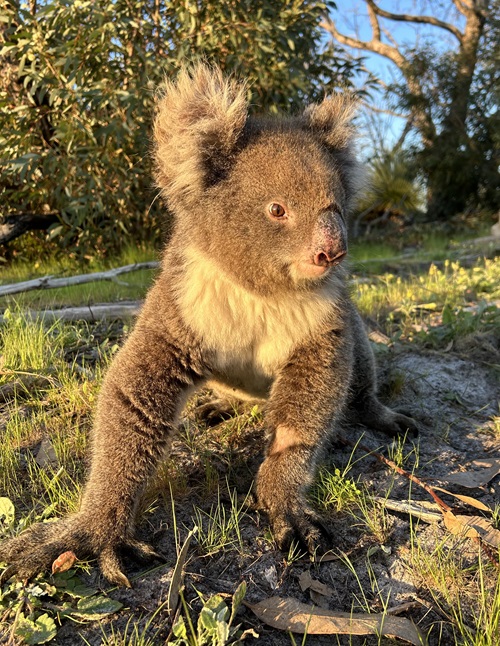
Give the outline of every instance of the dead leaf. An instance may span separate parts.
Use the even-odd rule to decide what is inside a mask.
[[[49,438],[44,438],[42,441],[35,458],[36,463],[41,467],[50,466],[58,464],[57,456],[53,445]]]
[[[470,464],[481,469],[477,471],[467,471],[449,475],[444,480],[449,483],[456,484],[469,488],[475,488],[482,487],[488,484],[494,477],[500,473],[500,459],[489,459],[485,460],[476,460]]]
[[[472,497],[458,494],[449,491],[445,489],[440,487],[434,486],[434,489],[445,493],[454,497],[471,506],[481,510],[486,511],[491,513],[492,511],[487,505],[476,499]]]
[[[66,571],[70,569],[75,563],[78,559],[73,551],[66,551],[58,556],[53,562],[51,569],[52,574],[61,573]]]
[[[368,335],[370,340],[376,343],[385,345],[387,346],[392,345],[392,343],[389,337],[380,331],[378,330],[372,330]]]
[[[448,511],[443,513],[443,516],[445,525],[450,532],[455,535],[462,535],[471,538],[479,538],[487,544],[496,548],[500,547],[500,531],[494,528],[491,522],[487,519],[477,516],[473,516],[459,515]]]
[[[327,585],[319,581],[312,578],[310,571],[306,570],[300,575],[299,580],[299,584],[302,591],[304,591],[310,588],[313,591],[321,595],[328,597],[332,597],[335,591]]]
[[[184,575],[184,567],[190,542],[194,534],[198,531],[198,527],[195,526],[188,534],[178,556],[174,569],[167,598],[168,611],[171,618],[174,616],[179,602],[179,593],[182,586]]]
[[[382,635],[401,639],[416,646],[423,646],[427,644],[426,638],[415,625],[408,619],[380,614],[374,614],[334,612],[308,605],[291,598],[272,597],[255,604],[245,603],[260,620],[277,629],[303,634],[317,634]]]

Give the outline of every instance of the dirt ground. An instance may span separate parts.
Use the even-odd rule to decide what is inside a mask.
[[[193,541],[186,566],[185,593],[195,616],[201,607],[195,590],[207,596],[217,593],[232,594],[243,579],[248,585],[246,601],[255,602],[273,596],[290,597],[311,604],[310,590],[302,591],[298,579],[305,570],[332,589],[334,594],[313,601],[333,610],[359,611],[363,594],[372,611],[382,610],[382,601],[389,595],[389,608],[412,601],[405,615],[426,631],[432,626],[429,644],[453,644],[446,620],[423,589],[410,559],[410,521],[410,517],[403,513],[388,511],[388,527],[383,545],[349,514],[330,514],[326,520],[335,540],[334,551],[347,555],[356,572],[356,577],[343,558],[318,565],[305,559],[289,563],[268,538],[266,517],[249,508],[241,521],[243,549],[226,549],[212,556],[200,556]],[[403,466],[411,472],[418,454],[417,476],[429,483],[453,487],[453,491],[472,495],[492,507],[500,502],[500,476],[483,488],[470,489],[445,483],[450,475],[479,468],[471,462],[499,457],[500,439],[491,429],[490,420],[499,411],[500,389],[498,374],[492,367],[500,355],[500,340],[489,337],[468,339],[446,352],[425,351],[404,345],[381,349],[377,352],[381,395],[389,405],[408,411],[419,422],[419,437],[407,439],[402,452],[408,457]],[[143,533],[167,555],[167,563],[148,572],[129,564],[128,570],[133,579],[133,590],[112,590],[109,595],[121,601],[126,608],[118,616],[98,625],[76,626],[69,622],[62,627],[53,643],[67,646],[84,642],[76,630],[93,646],[98,646],[112,621],[115,630],[123,630],[130,617],[142,625],[166,598],[176,558],[169,493],[142,525]],[[432,500],[426,492],[372,457],[335,441],[328,457],[329,464],[342,469],[354,457],[355,462],[348,476],[365,484],[371,493],[394,500]],[[244,429],[232,446],[231,461],[217,450],[215,429],[209,447],[213,456],[211,463],[221,481],[225,479],[243,496],[249,489],[261,457],[264,440],[263,428]],[[187,480],[185,491],[176,494],[175,511],[182,539],[193,524],[193,503],[208,511],[216,498],[197,487],[202,466],[181,439],[171,448],[174,461]],[[293,643],[288,634],[263,625],[248,608],[241,608],[238,617],[244,628],[253,628],[259,635],[258,644],[282,646]],[[366,645],[395,642],[374,637],[323,636],[308,635],[307,646],[338,644]],[[387,455],[389,439],[366,428],[342,429],[345,435]],[[420,544],[430,549],[447,534],[441,523],[427,523],[420,521],[415,533]],[[465,541],[461,545],[465,562],[477,562],[478,548],[472,541]],[[163,643],[168,634],[168,625],[158,633],[153,643]],[[106,587],[94,568],[88,580]],[[160,615],[154,625],[159,626],[165,618]],[[296,642],[301,644],[302,636],[296,635]],[[227,501],[227,494],[221,493],[221,499]]]

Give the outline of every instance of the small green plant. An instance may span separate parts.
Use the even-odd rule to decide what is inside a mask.
[[[364,492],[357,500],[356,508],[351,511],[352,515],[359,521],[362,526],[366,527],[369,533],[379,544],[383,545],[388,539],[391,533],[393,524],[390,517],[387,512],[383,501],[373,499],[367,492]]]
[[[200,549],[204,554],[211,555],[228,548],[235,548],[244,549],[240,529],[240,524],[247,502],[248,494],[240,505],[236,490],[229,490],[230,506],[228,511],[222,502],[219,489],[216,504],[212,505],[209,512],[194,506],[194,524],[198,526],[197,538]]]
[[[500,326],[500,309],[495,305],[489,304],[482,300],[473,311],[462,306],[454,307],[447,304],[444,307],[442,313],[442,324],[429,327],[426,331],[419,332],[418,337],[429,345],[436,346],[447,345],[450,341],[480,332],[496,331]]]
[[[289,548],[285,558],[285,562],[287,567],[291,566],[294,562],[298,561],[307,556],[307,553],[301,545],[296,541],[292,541]]]
[[[412,459],[412,469],[415,470],[418,468],[419,460],[419,454],[418,445],[412,442],[412,448],[407,451],[405,447],[407,443],[407,432],[402,436],[397,435],[387,447],[388,458],[399,467],[403,467],[409,463]]]
[[[362,493],[357,480],[346,477],[352,465],[350,464],[342,470],[336,467],[333,471],[326,468],[320,469],[316,482],[311,492],[311,498],[315,504],[322,509],[329,511],[333,510],[337,512],[350,508],[358,501]]]
[[[142,623],[142,617],[137,618],[133,613],[127,622],[123,631],[117,629],[112,625],[110,631],[106,633],[104,627],[101,627],[102,631],[102,646],[156,646],[160,641],[160,632],[165,625],[168,619],[168,614],[165,610],[167,602],[161,603],[149,618]],[[153,628],[153,624],[158,617],[161,618],[158,627]],[[84,639],[86,645],[91,646],[89,642]]]
[[[246,593],[246,584],[244,580],[238,587],[232,598],[231,612],[221,595],[215,595],[204,601],[203,597],[198,593],[203,603],[196,625],[192,620],[189,608],[182,592],[180,594],[185,617],[181,614],[173,627],[173,639],[169,642],[175,646],[225,646],[230,644],[234,646],[240,646],[246,636],[250,634],[255,637],[257,635],[252,631],[242,631],[240,624],[233,626],[237,611],[243,600]]]

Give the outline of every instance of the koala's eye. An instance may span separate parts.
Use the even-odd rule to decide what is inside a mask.
[[[277,218],[281,218],[285,216],[286,214],[285,208],[280,204],[278,203],[272,203],[269,207],[269,212],[273,217]]]

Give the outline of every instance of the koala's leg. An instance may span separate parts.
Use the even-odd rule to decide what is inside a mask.
[[[330,546],[324,542],[325,532],[317,515],[308,504],[305,497],[306,490],[311,484],[315,474],[317,461],[326,445],[333,430],[333,425],[342,413],[347,397],[353,361],[351,338],[343,331],[332,330],[295,351],[279,374],[272,388],[266,414],[266,422],[271,432],[271,437],[266,457],[258,473],[256,489],[260,506],[268,513],[275,539],[281,549],[287,549],[293,540],[297,540],[311,552],[318,546],[321,550]]]
[[[392,410],[381,403],[377,396],[377,383],[375,359],[362,321],[358,312],[353,308],[354,356],[354,367],[350,398],[347,405],[346,418],[351,423],[359,423],[392,436],[409,432],[414,435],[418,432],[418,428],[414,420],[403,414]]]
[[[154,555],[154,551],[146,544],[137,541],[134,535],[134,523],[137,504],[144,487],[165,451],[176,424],[176,419],[192,386],[201,380],[201,363],[191,355],[187,355],[157,332],[138,326],[111,366],[105,379],[99,400],[92,442],[92,458],[90,474],[84,491],[80,511],[70,517],[51,523],[35,524],[17,537],[7,540],[0,545],[0,561],[10,564],[3,578],[16,574],[26,579],[39,572],[49,570],[54,559],[63,552],[71,550],[80,558],[97,556],[102,572],[111,583],[129,586],[129,582],[122,570],[120,555],[122,551],[131,552],[142,558]]]

